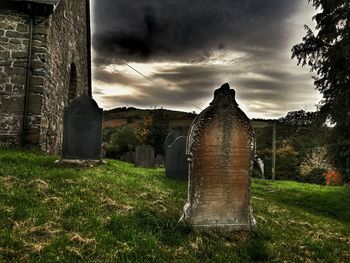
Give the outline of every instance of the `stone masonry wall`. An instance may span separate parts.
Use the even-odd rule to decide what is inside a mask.
[[[33,21],[32,51],[31,56],[30,84],[28,98],[28,113],[26,131],[26,144],[30,146],[39,146],[40,140],[40,135],[43,112],[43,103],[45,95],[47,72],[47,56],[49,51],[48,48],[47,38],[48,24],[48,17],[35,17]],[[27,61],[23,61],[24,65]]]
[[[86,12],[84,0],[61,0],[53,15],[46,17],[34,17],[32,57],[30,84],[28,100],[28,115],[27,122],[26,143],[31,146],[38,146],[44,151],[57,154],[61,150],[63,129],[63,108],[68,105],[68,98],[71,74],[71,65],[74,64],[76,68],[76,88],[75,95],[88,94],[88,69],[86,35]],[[29,15],[11,11],[0,10],[0,145],[7,144],[19,144],[21,135],[23,111],[25,79],[29,38]]]
[[[17,144],[20,142],[23,111],[23,105],[26,64],[21,63],[26,59],[27,55],[28,35],[27,16],[12,12],[0,10],[0,146],[6,144]]]
[[[40,145],[43,150],[52,153],[58,153],[61,149],[63,133],[63,115],[64,107],[68,105],[68,100],[71,72],[71,65],[75,64],[77,73],[76,90],[75,95],[88,94],[88,69],[86,35],[86,8],[84,0],[77,0],[73,1],[67,0],[61,0],[49,22],[49,26],[47,38],[48,44],[48,51],[46,59],[47,63],[45,84],[43,105],[40,136]]]

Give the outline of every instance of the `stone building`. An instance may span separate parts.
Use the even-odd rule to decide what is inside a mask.
[[[24,145],[36,147],[49,153],[59,153],[62,145],[63,121],[64,107],[68,105],[72,99],[79,95],[84,94],[91,96],[91,64],[89,0],[1,0],[0,7],[0,145]]]

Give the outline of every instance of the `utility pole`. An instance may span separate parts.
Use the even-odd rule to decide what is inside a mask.
[[[274,122],[273,127],[272,145],[272,180],[275,180],[275,175],[276,159],[276,122]]]

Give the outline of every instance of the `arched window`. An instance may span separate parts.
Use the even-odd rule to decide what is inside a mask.
[[[68,103],[69,105],[72,101],[77,95],[77,71],[76,67],[74,63],[71,64],[70,80],[68,94]]]

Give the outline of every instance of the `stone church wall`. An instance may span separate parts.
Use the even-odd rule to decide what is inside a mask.
[[[20,141],[22,123],[24,90],[25,81],[26,65],[23,61],[25,62],[27,58],[28,32],[27,17],[26,15],[8,11],[0,10],[0,145],[5,144],[15,144]]]
[[[84,0],[77,0],[73,1],[67,0],[61,0],[49,22],[47,37],[47,55],[46,60],[47,64],[46,73],[44,95],[41,124],[40,139],[39,143],[42,149],[48,152],[57,153],[61,150],[63,131],[63,115],[64,107],[68,105],[69,101],[69,93],[71,98],[83,94],[88,94],[88,71],[89,63],[87,59],[86,16],[86,8]],[[74,69],[75,64],[76,72],[71,73]]]
[[[28,111],[26,137],[26,145],[38,147],[45,152],[59,154],[62,143],[63,121],[63,108],[68,105],[70,99],[81,94],[88,94],[88,71],[89,63],[87,58],[86,17],[85,0],[61,0],[53,14],[47,17],[34,16],[32,58],[29,95],[28,100]],[[17,12],[0,10],[0,144],[19,144],[22,130],[25,78],[28,55],[29,31],[29,15]]]

